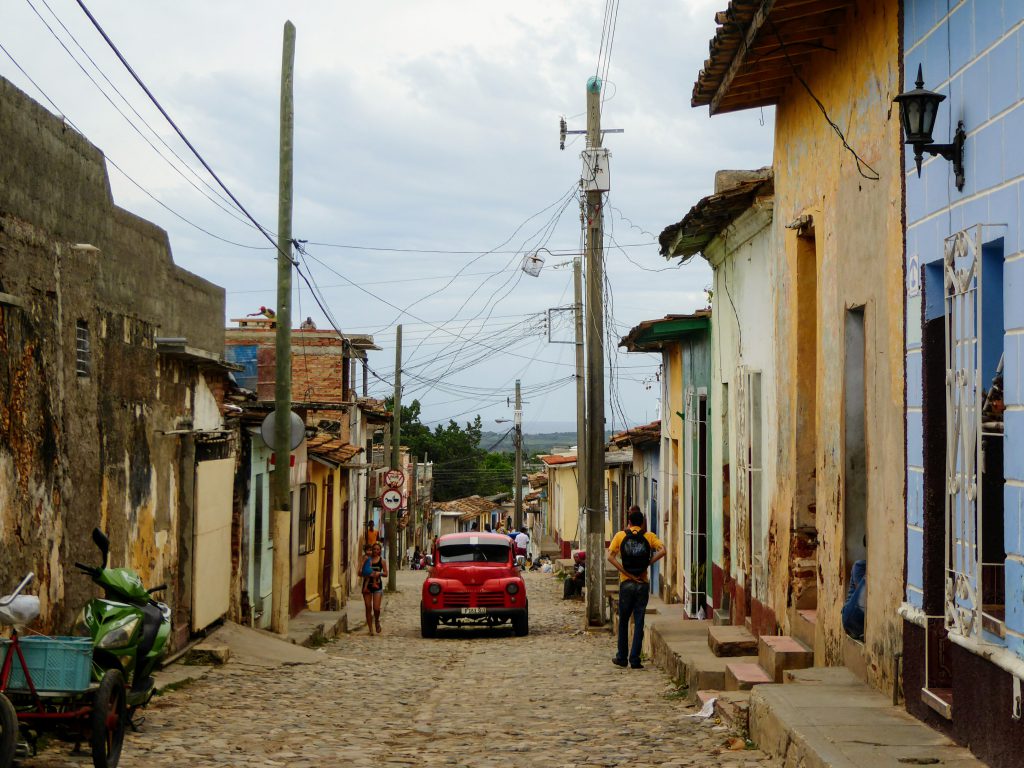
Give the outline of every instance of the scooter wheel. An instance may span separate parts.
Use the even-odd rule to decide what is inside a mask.
[[[90,717],[90,742],[94,768],[116,768],[121,754],[127,722],[126,690],[123,676],[119,670],[107,670],[94,696],[93,707]]]
[[[0,694],[0,768],[7,768],[13,764],[16,753],[19,729],[16,711],[10,701],[4,696]]]

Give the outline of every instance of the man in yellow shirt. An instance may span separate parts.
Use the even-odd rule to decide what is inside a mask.
[[[609,546],[607,560],[620,574],[618,614],[618,641],[617,654],[612,660],[615,665],[623,667],[627,666],[627,651],[629,636],[629,619],[633,618],[634,626],[633,641],[628,653],[628,665],[634,669],[642,669],[641,656],[646,608],[649,600],[650,588],[648,572],[651,565],[664,557],[666,553],[665,546],[656,535],[645,530],[645,518],[638,506],[632,506],[629,511],[627,528],[615,534]]]

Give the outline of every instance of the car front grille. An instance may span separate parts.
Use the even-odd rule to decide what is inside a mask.
[[[504,597],[503,593],[497,592],[481,592],[476,595],[476,604],[479,606],[485,606],[492,607],[496,606],[500,607],[504,605]]]
[[[446,592],[444,600],[445,606],[454,608],[463,607],[503,607],[505,603],[504,592]]]

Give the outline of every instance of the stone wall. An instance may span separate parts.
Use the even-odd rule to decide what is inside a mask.
[[[189,346],[220,354],[223,348],[224,291],[174,265],[165,231],[113,205],[102,152],[56,117],[0,78],[0,258],[0,291],[15,298],[0,305],[0,539],[0,569],[7,588],[24,572],[35,571],[43,609],[40,629],[66,630],[81,604],[96,593],[91,583],[71,566],[74,561],[96,562],[98,556],[89,536],[94,525],[105,529],[112,541],[112,563],[137,568],[146,583],[178,582],[180,532],[191,524],[190,476],[194,469],[193,455],[183,436],[167,433],[192,426],[195,399],[208,400],[206,376],[191,364],[159,355],[154,340],[158,337],[185,337]],[[76,344],[88,345],[88,366],[79,371]],[[173,589],[165,599],[180,603],[184,597]]]

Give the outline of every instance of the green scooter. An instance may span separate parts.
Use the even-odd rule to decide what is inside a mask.
[[[155,681],[152,675],[166,648],[171,628],[171,612],[168,606],[153,599],[152,594],[167,588],[166,584],[146,589],[137,573],[127,568],[108,568],[109,540],[97,527],[91,535],[103,558],[99,568],[75,562],[76,567],[90,576],[93,582],[103,589],[105,597],[92,599],[81,611],[76,622],[78,632],[93,639],[93,679],[99,681],[108,669],[120,669],[127,682],[126,703],[130,719],[138,708],[146,705],[154,693]]]

